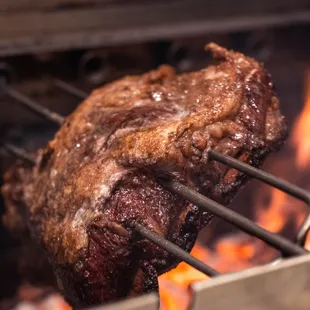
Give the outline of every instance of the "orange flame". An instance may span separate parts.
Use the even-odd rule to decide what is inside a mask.
[[[159,277],[159,285],[160,289],[159,291],[161,299],[161,310],[184,310],[188,308],[189,300],[189,287],[192,283],[208,279],[208,277],[194,268],[183,262],[182,262],[176,268],[165,274]],[[200,260],[206,261],[208,254],[205,248],[200,245],[197,242],[191,253],[195,257]]]
[[[293,131],[292,141],[296,149],[296,162],[299,168],[304,169],[309,168],[310,160],[310,68],[307,71],[306,79],[305,106],[302,112],[299,116],[295,124]]]
[[[286,223],[287,219],[284,213],[287,211],[283,207],[287,199],[287,195],[283,192],[276,189],[272,189],[271,194],[271,201],[267,209],[257,209],[257,215],[258,219],[257,220],[258,224],[267,230],[274,232],[278,232],[282,230]]]

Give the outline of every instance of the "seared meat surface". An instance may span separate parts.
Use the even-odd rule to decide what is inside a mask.
[[[143,293],[157,288],[157,276],[176,266],[180,262],[160,248],[135,234],[130,227],[135,220],[187,251],[191,250],[200,229],[210,221],[212,214],[199,211],[197,207],[164,189],[155,179],[161,177],[172,178],[186,184],[220,203],[227,205],[241,186],[246,180],[245,176],[218,163],[209,160],[207,149],[211,148],[256,166],[260,165],[267,154],[277,149],[282,143],[286,134],[285,122],[279,110],[279,102],[275,95],[270,77],[261,64],[241,54],[229,51],[212,43],[206,46],[221,62],[198,72],[176,75],[172,68],[165,66],[141,76],[127,77],[96,90],[70,115],[47,147],[37,153],[37,166],[20,171],[13,168],[7,174],[3,193],[7,202],[8,209],[5,221],[12,230],[21,229],[19,215],[27,222],[32,237],[42,245],[56,274],[59,286],[71,304],[81,306],[97,304]]]

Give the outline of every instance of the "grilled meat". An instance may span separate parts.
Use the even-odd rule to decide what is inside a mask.
[[[165,66],[141,76],[129,76],[96,90],[69,116],[48,146],[37,154],[37,164],[34,168],[23,171],[21,177],[16,177],[16,169],[8,172],[3,192],[7,202],[8,210],[6,219],[12,229],[20,222],[9,217],[20,213],[29,225],[31,234],[43,247],[55,272],[59,286],[72,305],[93,305],[143,293],[157,288],[157,276],[176,266],[180,262],[160,248],[136,235],[130,227],[136,220],[185,250],[190,252],[200,229],[210,221],[212,214],[199,211],[197,207],[167,191],[157,182],[156,177],[173,178],[227,206],[246,179],[241,173],[209,160],[207,149],[211,148],[256,166],[260,165],[267,154],[277,149],[283,142],[286,132],[285,122],[279,110],[279,101],[275,95],[270,77],[261,64],[254,60],[211,43],[206,48],[222,61],[198,72],[176,75],[171,67]],[[21,201],[12,199],[17,188]]]

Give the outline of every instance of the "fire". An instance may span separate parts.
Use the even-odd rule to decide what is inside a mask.
[[[306,79],[305,106],[302,112],[298,118],[295,124],[293,131],[292,141],[296,149],[296,162],[299,168],[304,169],[309,167],[310,161],[310,102],[310,68],[307,72]]]
[[[270,231],[275,233],[281,231],[284,226],[286,222],[285,211],[287,211],[283,207],[287,199],[287,195],[283,192],[276,189],[272,189],[271,194],[271,201],[267,209],[258,209],[257,214],[257,221],[259,225]]]
[[[191,284],[197,281],[200,281],[208,279],[208,277],[194,268],[183,262],[182,262],[176,268],[165,274],[159,277],[159,291],[161,299],[161,310],[184,310],[188,308],[189,298],[189,293],[188,289]],[[208,253],[204,247],[198,244],[197,242],[191,253],[195,257],[200,260],[207,261]]]

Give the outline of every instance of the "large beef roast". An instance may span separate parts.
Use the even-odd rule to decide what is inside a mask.
[[[162,177],[176,179],[226,206],[246,179],[241,173],[212,161],[208,157],[209,147],[253,165],[258,166],[268,153],[277,149],[283,142],[286,132],[284,120],[279,110],[279,101],[275,95],[270,77],[261,64],[239,53],[231,52],[212,43],[206,46],[221,62],[198,72],[176,75],[171,67],[165,66],[141,76],[129,76],[96,90],[68,117],[48,146],[37,153],[37,165],[31,168],[21,164],[16,165],[5,175],[6,183],[3,188],[8,210],[4,220],[11,229],[26,237],[28,226],[31,236],[42,245],[56,274],[59,287],[73,305],[91,305],[136,295],[155,289],[157,285],[157,276],[176,266],[180,262],[160,248],[135,234],[130,227],[135,220],[187,251],[191,250],[200,229],[210,221],[212,214],[199,211],[197,207],[164,189],[155,179]]]

